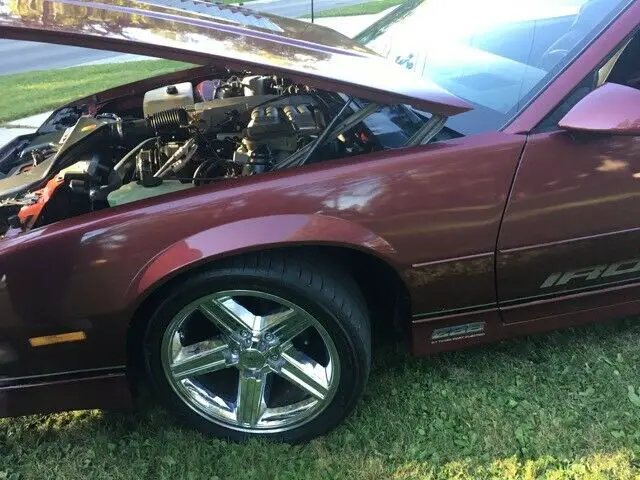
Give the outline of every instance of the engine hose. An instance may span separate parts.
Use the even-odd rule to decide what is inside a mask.
[[[123,179],[126,172],[127,171],[123,171],[129,162],[134,159],[134,157],[138,152],[140,150],[149,143],[156,140],[160,137],[152,137],[148,138],[140,143],[130,151],[114,166],[113,170],[118,174],[121,179]]]
[[[197,147],[195,138],[190,138],[159,168],[153,177],[158,177],[162,178],[165,173],[169,171],[173,164],[179,161],[181,157],[185,156],[185,164],[188,156],[189,160],[195,151],[191,152],[192,147],[198,148]]]
[[[198,186],[207,180],[207,176],[212,167],[218,166],[221,160],[217,159],[215,160],[206,160],[199,165],[196,169],[192,177],[192,181],[195,186]]]
[[[182,108],[176,108],[159,112],[158,112],[147,117],[147,125],[157,133],[165,131],[169,131],[174,129],[188,126],[189,121],[189,117],[186,111]]]
[[[160,174],[153,175],[155,177],[164,178],[168,176],[169,174],[178,172],[188,163],[189,163],[194,156],[198,149],[198,145],[194,145],[184,156],[182,159],[179,159],[174,162],[165,170]]]

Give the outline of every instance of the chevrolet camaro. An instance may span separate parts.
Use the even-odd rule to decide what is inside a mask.
[[[402,337],[413,354],[424,355],[562,327],[640,313],[640,0],[412,0],[398,7],[352,39],[321,26],[206,1],[78,0],[0,0],[0,38],[70,45],[185,62],[184,68],[91,94],[57,107],[35,132],[16,137],[0,149],[0,417],[90,408],[117,409],[131,407],[143,386],[181,422],[208,434],[238,440],[257,437],[289,442],[306,441],[337,426],[356,405],[366,385],[372,359],[372,337],[383,343],[391,332]]]

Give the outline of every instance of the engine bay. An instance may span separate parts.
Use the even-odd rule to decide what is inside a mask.
[[[81,109],[54,112],[47,125],[29,138],[12,142],[0,151],[0,236],[10,228],[26,230],[92,211],[124,205],[134,201],[244,176],[250,176],[327,160],[347,157],[375,151],[427,143],[439,134],[442,139],[444,118],[433,116],[428,120],[404,105],[381,106],[339,93],[316,90],[279,77],[228,72],[228,77],[167,85],[146,92],[134,110],[88,112]]]

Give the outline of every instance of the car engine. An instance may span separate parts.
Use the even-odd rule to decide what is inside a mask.
[[[136,108],[112,112],[98,110],[92,114],[82,108],[62,107],[33,136],[14,141],[0,150],[0,236],[10,228],[22,231],[92,211],[114,207],[155,196],[243,176],[249,176],[324,160],[344,157],[385,148],[375,140],[387,123],[399,131],[387,116],[381,124],[367,127],[363,120],[374,113],[379,114],[379,106],[336,93],[315,90],[274,76],[251,75],[246,73],[225,78],[169,85],[146,92]]]

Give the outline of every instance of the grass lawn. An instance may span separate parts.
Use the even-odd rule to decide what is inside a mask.
[[[47,111],[71,101],[105,89],[161,74],[190,67],[186,63],[164,60],[145,60],[132,62],[75,67],[31,72],[0,76],[0,91],[5,92],[0,98],[0,123]]]
[[[490,479],[640,479],[640,347],[640,323],[633,319],[610,324],[554,333],[540,337],[516,340],[473,350],[439,355],[429,359],[412,359],[395,346],[377,347],[373,372],[362,403],[346,424],[327,436],[303,446],[278,445],[257,441],[242,445],[204,438],[198,434],[174,427],[162,411],[153,407],[144,413],[125,415],[95,411],[0,420],[0,479],[202,479],[419,479]]]
[[[338,7],[320,11],[315,14],[316,18],[326,17],[347,16],[352,16],[379,13],[389,8],[403,3],[403,0],[372,0],[355,5],[351,5],[342,7]],[[309,17],[311,14],[305,14],[304,17]]]

